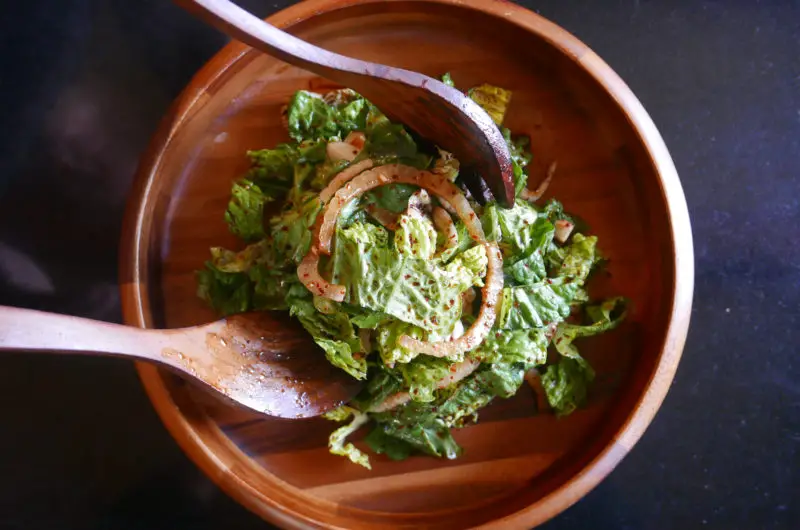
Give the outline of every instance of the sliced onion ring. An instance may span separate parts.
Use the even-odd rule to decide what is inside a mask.
[[[558,164],[554,161],[549,166],[546,177],[535,190],[531,191],[526,188],[521,191],[520,197],[530,202],[534,202],[543,196],[551,182]]]
[[[450,373],[436,383],[436,388],[439,389],[445,388],[464,379],[473,373],[479,367],[480,362],[468,358],[460,362],[453,364],[450,368]],[[411,401],[411,395],[407,392],[399,392],[389,396],[382,402],[371,408],[368,412],[384,412],[390,410]]]
[[[373,166],[373,161],[370,159],[365,159],[346,168],[335,176],[321,192],[319,196],[322,203],[327,203],[330,199],[343,185],[363,171],[367,170]]]
[[[366,212],[383,226],[390,230],[395,231],[399,228],[398,221],[398,215],[384,208],[379,207],[373,204],[368,204],[365,208]]]
[[[458,246],[459,243],[458,232],[454,223],[448,212],[441,207],[438,206],[433,209],[432,215],[434,224],[436,228],[444,236],[444,245],[442,251],[449,250]]]
[[[425,342],[406,335],[400,337],[398,344],[414,352],[430,355],[436,357],[455,357],[475,348],[482,343],[495,323],[499,306],[500,296],[503,286],[503,265],[502,256],[496,242],[485,243],[488,260],[488,266],[485,283],[482,292],[482,301],[478,316],[475,321],[465,333],[459,338],[451,341],[441,342]]]
[[[344,300],[346,292],[345,286],[330,283],[321,276],[319,272],[319,251],[313,246],[303,259],[298,267],[297,272],[298,277],[307,289],[313,294],[327,298],[334,301],[340,302]]]
[[[563,220],[558,220],[554,223],[555,231],[554,235],[557,242],[561,244],[564,244],[571,234],[575,226],[571,221]]]
[[[339,183],[339,188],[324,210],[318,233],[317,242],[319,252],[330,255],[331,243],[340,210],[353,199],[374,188],[390,183],[401,183],[415,185],[425,189],[446,201],[455,209],[460,219],[465,223],[472,239],[480,243],[486,242],[482,227],[474,211],[458,187],[442,176],[400,164],[388,164],[364,171],[344,186]],[[322,202],[327,202],[321,193]],[[326,190],[334,184],[333,180]]]

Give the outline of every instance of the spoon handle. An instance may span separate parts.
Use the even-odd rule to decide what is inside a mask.
[[[342,70],[363,75],[371,64],[322,49],[289,34],[267,23],[228,0],[175,0],[179,5],[221,31],[232,37],[281,60],[335,81],[341,81]]]
[[[167,345],[168,338],[163,332],[136,328],[77,317],[4,306],[0,306],[0,351],[14,351],[59,353],[132,357],[139,360],[152,361],[174,365],[170,358],[165,358],[160,354]]]

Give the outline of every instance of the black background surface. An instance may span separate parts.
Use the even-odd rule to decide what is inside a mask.
[[[545,525],[546,529],[800,528],[800,205],[800,3],[793,1],[600,1],[530,0],[521,3],[555,21],[585,41],[623,77],[647,108],[663,135],[680,173],[693,223],[697,268],[695,300],[688,342],[676,379],[660,413],[635,449],[601,485],[569,511]],[[165,0],[30,0],[2,3],[0,23],[0,303],[119,321],[120,311],[116,282],[118,238],[125,198],[139,156],[170,102],[206,60],[223,46],[226,39]],[[267,525],[226,497],[199,472],[173,442],[150,407],[131,364],[110,360],[4,355],[0,357],[0,528],[129,529],[186,528],[263,528]],[[264,17],[291,2],[242,1],[243,5]]]

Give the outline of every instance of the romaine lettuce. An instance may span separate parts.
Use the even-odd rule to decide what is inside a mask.
[[[481,206],[468,196],[489,240],[497,242],[503,254],[505,283],[495,324],[485,340],[465,355],[480,363],[472,374],[444,388],[438,388],[458,360],[424,356],[399,346],[398,339],[404,335],[430,341],[450,340],[475,320],[461,300],[466,290],[483,285],[488,262],[484,245],[475,244],[462,221],[454,219],[458,245],[445,245],[444,235],[434,228],[428,208],[409,207],[418,186],[392,183],[373,190],[343,206],[337,221],[332,255],[321,257],[321,276],[346,288],[344,303],[312,295],[297,279],[297,265],[309,251],[320,210],[319,192],[351,162],[327,158],[327,142],[343,140],[353,130],[364,134],[365,144],[355,161],[371,158],[375,164],[400,163],[431,171],[459,185],[460,162],[450,153],[433,147],[397,123],[392,123],[380,110],[352,90],[341,89],[322,96],[304,91],[297,92],[285,110],[290,142],[272,148],[247,152],[253,166],[233,187],[225,218],[232,233],[248,244],[238,252],[214,247],[204,269],[197,273],[198,295],[222,315],[257,310],[286,310],[302,324],[331,363],[366,383],[362,390],[349,404],[327,414],[328,419],[351,422],[335,430],[329,439],[330,451],[369,468],[368,457],[345,438],[370,421],[374,425],[364,441],[376,452],[399,460],[416,453],[455,459],[461,452],[450,431],[476,420],[478,411],[494,399],[512,397],[523,383],[525,373],[537,366],[547,401],[560,417],[585,404],[594,371],[576,348],[575,340],[615,328],[625,316],[626,300],[617,298],[590,306],[586,283],[599,261],[596,236],[587,236],[581,222],[566,245],[554,240],[554,223],[563,220],[577,223],[555,199],[537,207],[521,199],[509,210],[493,202]],[[508,90],[483,84],[467,92],[496,122],[510,150],[516,193],[527,187],[527,169],[532,157],[529,137],[512,135],[502,124],[512,95]],[[365,212],[371,204],[398,214],[399,228],[388,230]],[[390,410],[380,406],[407,393],[409,400]],[[442,80],[453,86],[448,74]]]

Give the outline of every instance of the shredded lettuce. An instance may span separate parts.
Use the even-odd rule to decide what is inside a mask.
[[[410,210],[409,212],[401,215],[398,221],[399,227],[395,232],[395,247],[400,255],[406,257],[413,257],[425,260],[431,259],[435,255],[437,244],[437,233],[431,220],[426,216],[416,213],[416,210]]]
[[[306,91],[298,91],[292,99],[289,105],[287,114],[289,133],[292,138],[298,141],[309,139],[320,139],[342,138],[352,131],[365,129],[369,106],[363,98],[358,97],[350,101],[339,101],[329,105],[320,95]]]
[[[448,336],[461,313],[461,293],[469,287],[480,283],[480,259],[465,251],[462,259],[456,258],[445,266],[429,258],[435,247],[435,235],[419,225],[416,229],[409,229],[408,232],[419,233],[419,240],[409,235],[403,237],[404,229],[398,230],[401,236],[395,236],[395,245],[391,246],[386,229],[367,223],[358,222],[344,230],[338,231],[332,274],[333,282],[347,286],[346,300],[349,304],[384,313],[404,322],[441,336]]]
[[[326,414],[326,418],[335,421],[340,422],[345,421],[352,416],[351,422],[347,425],[341,427],[332,432],[329,438],[329,450],[333,454],[347,457],[352,462],[371,470],[371,467],[368,456],[357,448],[351,443],[346,443],[346,438],[352,434],[369,421],[369,417],[365,414],[351,407],[343,406]]]
[[[519,362],[532,366],[544,364],[547,359],[547,348],[550,341],[545,329],[495,330],[470,356],[482,362],[497,363],[512,363]]]
[[[352,161],[328,159],[327,143],[344,140],[352,132],[364,133],[365,143],[354,162],[370,158],[376,164],[399,163],[430,171],[459,185],[460,164],[453,154],[421,141],[402,125],[394,122],[363,97],[347,88],[322,95],[299,90],[286,107],[286,123],[291,141],[271,148],[246,152],[252,167],[233,185],[224,218],[232,234],[243,242],[232,250],[216,247],[197,277],[197,295],[222,315],[258,310],[283,310],[298,320],[330,363],[365,383],[362,391],[349,403],[325,415],[329,419],[345,423],[330,434],[329,450],[369,469],[368,456],[346,439],[362,426],[372,424],[364,442],[375,452],[397,461],[419,453],[452,460],[463,452],[450,432],[477,421],[478,411],[494,400],[515,396],[529,370],[537,368],[548,404],[561,417],[587,404],[594,370],[576,347],[580,339],[612,330],[626,317],[627,301],[619,297],[592,304],[586,284],[600,259],[596,238],[554,199],[539,207],[520,199],[510,210],[492,202],[479,206],[468,196],[489,240],[498,243],[503,255],[504,285],[494,326],[482,343],[464,354],[478,365],[472,374],[439,389],[463,356],[447,359],[418,354],[398,344],[403,334],[425,341],[449,341],[476,320],[471,311],[479,300],[464,306],[464,296],[484,286],[488,263],[485,247],[474,243],[462,221],[453,217],[458,243],[450,246],[431,220],[431,207],[448,207],[435,198],[420,207],[417,186],[393,183],[372,190],[343,206],[337,221],[331,256],[322,256],[319,273],[329,281],[345,286],[345,300],[340,303],[310,293],[297,277],[297,267],[310,248],[322,206],[318,193]],[[531,154],[529,137],[513,135],[503,124],[511,98],[511,91],[485,84],[470,89],[467,94],[487,111],[499,128],[510,150],[516,194],[526,187]],[[370,205],[398,214],[398,227],[387,229],[365,212]],[[562,219],[577,224],[567,245],[554,240],[555,223]],[[408,400],[386,411],[400,396]],[[442,82],[454,86],[448,73]]]
[[[244,178],[243,180],[232,185],[231,194],[231,199],[225,214],[225,220],[233,234],[246,241],[252,241],[260,239],[266,236],[264,229],[264,205],[274,200],[271,196],[264,193],[256,184]]]
[[[300,284],[294,284],[287,294],[286,299],[290,314],[298,319],[302,325],[324,351],[329,362],[346,371],[356,379],[365,379],[367,374],[367,365],[365,356],[361,354],[361,343],[350,320],[348,315],[341,306],[332,302],[333,311],[324,313],[319,311],[315,305],[312,295]]]
[[[428,335],[422,328],[399,320],[392,319],[389,323],[383,325],[377,328],[376,336],[378,351],[382,360],[386,366],[393,366],[397,363],[408,363],[417,356],[417,353],[410,350],[402,346],[397,342],[402,335],[407,335],[419,339],[423,339]]]
[[[498,126],[502,125],[512,95],[511,91],[498,87],[486,84],[472,88],[468,92],[469,97],[484,109]]]
[[[580,362],[572,358],[562,357],[557,363],[549,365],[541,377],[541,382],[550,405],[559,416],[566,416],[586,403],[588,387],[594,376],[593,372]]]

